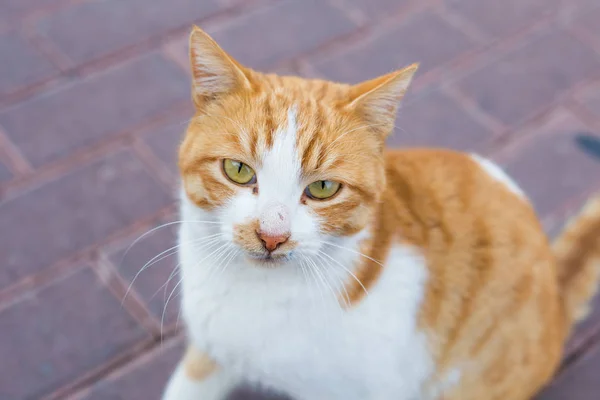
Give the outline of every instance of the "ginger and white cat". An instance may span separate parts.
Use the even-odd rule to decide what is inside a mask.
[[[182,311],[189,339],[189,350],[172,376],[164,395],[165,400],[219,400],[242,381],[287,393],[297,400],[436,400],[529,399],[551,378],[560,361],[564,341],[595,290],[600,268],[600,201],[595,200],[558,240],[553,251],[526,196],[495,164],[477,156],[436,149],[385,150],[385,140],[393,128],[397,107],[417,69],[417,65],[356,85],[262,74],[241,66],[200,29],[194,28],[190,41],[195,114],[180,149],[179,165],[182,176],[180,250],[182,282]]]

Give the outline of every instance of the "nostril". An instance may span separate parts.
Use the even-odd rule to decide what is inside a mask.
[[[289,234],[279,235],[269,235],[259,231],[256,231],[257,235],[260,240],[267,251],[272,252],[274,251],[286,242],[287,242],[290,236]]]

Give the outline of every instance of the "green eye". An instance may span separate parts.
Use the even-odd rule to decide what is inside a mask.
[[[326,180],[322,180],[314,182],[307,186],[305,190],[306,195],[311,198],[321,200],[329,198],[336,194],[339,190],[341,186],[340,183],[332,181]]]
[[[255,177],[255,173],[253,169],[247,165],[241,162],[229,159],[225,159],[223,162],[223,169],[227,177],[232,181],[238,184],[244,185],[253,183],[256,181]]]

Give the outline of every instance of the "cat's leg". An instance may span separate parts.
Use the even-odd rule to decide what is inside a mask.
[[[190,345],[184,357],[179,364],[170,379],[163,395],[163,400],[223,400],[238,382],[223,369],[218,366],[213,360]]]

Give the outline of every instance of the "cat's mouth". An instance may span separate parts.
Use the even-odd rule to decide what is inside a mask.
[[[271,267],[280,265],[285,263],[289,261],[291,257],[291,252],[286,254],[274,254],[266,252],[256,253],[258,252],[248,252],[247,256],[250,261],[256,264],[263,266]]]

